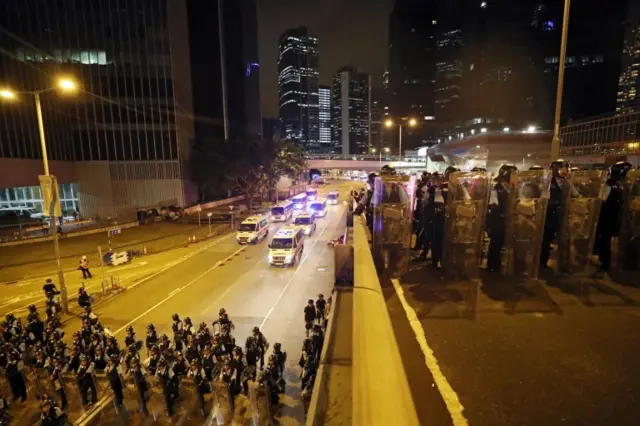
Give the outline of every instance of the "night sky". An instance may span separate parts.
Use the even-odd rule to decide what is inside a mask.
[[[261,98],[264,117],[277,117],[279,112],[277,86],[277,60],[279,36],[287,29],[306,25],[310,35],[319,38],[320,83],[330,85],[336,68],[347,65],[355,66],[363,71],[371,74],[374,87],[381,86],[382,74],[387,67],[388,47],[388,22],[394,0],[258,0],[258,29],[261,71]]]

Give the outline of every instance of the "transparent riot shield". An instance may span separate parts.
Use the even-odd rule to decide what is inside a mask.
[[[376,177],[373,198],[374,213],[373,224],[373,255],[376,266],[379,272],[387,272],[393,276],[399,276],[408,270],[410,255],[410,248],[412,232],[412,209],[414,204],[413,200],[415,193],[415,177],[399,175]]]
[[[234,409],[233,406],[233,398],[228,384],[220,380],[214,380],[211,385],[213,395],[215,418],[218,424],[230,424],[233,418]]]
[[[272,404],[270,394],[266,386],[260,384],[254,381],[249,381],[249,394],[252,410],[252,424],[255,426],[274,426]]]
[[[565,274],[583,272],[590,263],[600,209],[602,202],[603,190],[607,172],[598,170],[585,170],[571,173],[565,183],[563,189],[563,213],[560,223],[560,231],[557,238],[558,249],[557,266],[557,272]]]
[[[637,284],[640,280],[640,170],[630,171],[622,185],[622,205],[620,217],[620,226],[619,235],[615,237],[612,242],[612,255],[610,269],[611,277],[616,281],[627,284]]]
[[[455,278],[473,278],[477,275],[482,255],[485,222],[489,193],[489,178],[486,172],[457,172],[450,176],[445,207],[445,222],[442,263],[445,274]]]
[[[551,175],[549,171],[541,170],[514,172],[511,179],[512,188],[509,197],[509,203],[507,208],[506,223],[505,256],[504,254],[501,271],[503,275],[528,279],[537,279],[538,275],[545,219],[549,196],[549,190]]]

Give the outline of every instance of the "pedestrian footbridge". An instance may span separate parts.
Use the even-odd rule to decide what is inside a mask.
[[[377,155],[347,155],[319,154],[317,155],[306,155],[305,158],[309,169],[328,170],[351,170],[374,171],[379,170],[381,166],[387,164],[399,169],[424,169],[427,165],[427,157],[409,156],[388,155],[381,156]]]

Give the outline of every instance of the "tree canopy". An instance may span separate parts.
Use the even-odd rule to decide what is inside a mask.
[[[237,139],[225,143],[218,141],[196,142],[191,150],[190,165],[192,179],[198,185],[201,201],[213,194],[225,192],[230,190],[243,195],[250,201],[256,199],[262,200],[270,190],[274,189],[279,179],[284,176],[295,178],[306,170],[306,163],[299,148],[293,142],[253,139]]]

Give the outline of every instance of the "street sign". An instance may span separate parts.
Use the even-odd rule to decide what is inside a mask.
[[[39,175],[39,178],[43,201],[44,208],[42,213],[46,216],[51,216],[62,217],[62,213],[60,203],[59,191],[56,178],[52,175]]]
[[[118,229],[114,229],[110,230],[111,237],[112,236],[113,236],[117,235],[121,233],[121,229],[119,227]]]

